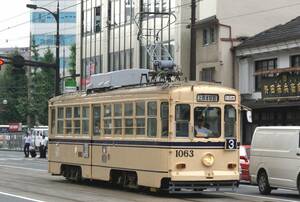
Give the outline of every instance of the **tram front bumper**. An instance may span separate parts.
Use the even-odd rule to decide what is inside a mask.
[[[234,170],[230,171],[206,170],[202,170],[204,171],[172,171],[171,174],[171,181],[239,181],[239,172]]]
[[[209,190],[210,191],[218,191],[223,188],[232,188],[232,190],[235,190],[239,185],[239,181],[235,180],[230,180],[232,181],[171,181],[169,184],[168,192],[171,193],[177,193],[181,194],[188,193],[201,193],[201,192]]]

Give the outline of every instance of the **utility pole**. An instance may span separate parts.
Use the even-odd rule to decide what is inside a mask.
[[[191,15],[190,36],[190,79],[191,81],[195,81],[196,79],[196,31],[195,27],[196,17],[196,0],[191,0]]]

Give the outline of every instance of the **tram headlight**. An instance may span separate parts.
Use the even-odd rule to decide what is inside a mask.
[[[202,157],[202,161],[203,165],[207,166],[205,167],[210,167],[214,164],[215,158],[213,155],[214,154],[208,153],[207,153]]]

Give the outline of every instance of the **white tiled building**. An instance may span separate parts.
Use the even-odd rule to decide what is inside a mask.
[[[77,0],[59,0],[60,16],[60,67],[61,77],[65,75],[70,75],[68,70],[69,64],[70,46],[76,43],[76,4]],[[31,9],[31,21],[30,25],[31,39],[31,44],[35,43],[38,47],[39,52],[40,56],[43,56],[44,52],[49,47],[54,55],[56,54],[55,50],[56,38],[56,22],[53,16],[48,12],[42,9],[37,9],[35,10]],[[57,9],[57,1],[45,0],[31,0],[30,4],[34,4],[40,7],[43,7],[55,13]]]

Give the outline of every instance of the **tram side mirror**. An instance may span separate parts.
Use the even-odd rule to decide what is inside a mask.
[[[250,123],[252,123],[252,111],[247,110],[246,113],[247,121]]]

